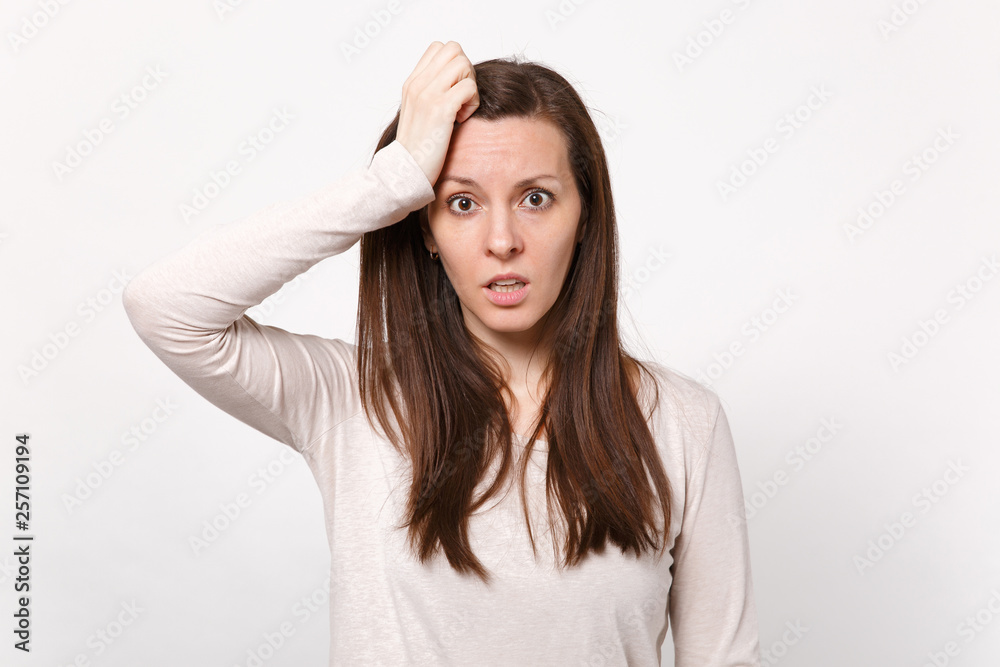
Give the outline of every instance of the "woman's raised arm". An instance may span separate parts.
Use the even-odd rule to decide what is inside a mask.
[[[145,268],[127,285],[122,295],[125,310],[139,337],[171,370],[210,402],[256,429],[305,454],[316,437],[357,411],[351,398],[356,374],[350,344],[338,339],[291,333],[277,327],[258,324],[244,313],[321,260],[348,250],[366,232],[393,224],[434,199],[433,189],[422,169],[403,145],[395,140],[377,152],[369,165],[355,170],[302,199],[269,206],[244,219],[208,229],[180,249]]]

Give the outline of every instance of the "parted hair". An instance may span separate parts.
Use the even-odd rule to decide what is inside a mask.
[[[514,117],[549,121],[562,130],[581,203],[580,224],[586,226],[563,286],[543,325],[555,341],[544,376],[546,388],[537,424],[519,458],[514,455],[512,428],[503,397],[513,397],[496,356],[466,328],[459,300],[441,264],[432,260],[423,243],[419,220],[427,208],[413,211],[396,223],[361,236],[357,361],[360,394],[367,419],[378,425],[407,462],[411,480],[404,524],[410,545],[421,562],[428,562],[440,548],[454,570],[490,581],[491,576],[471,548],[468,534],[469,516],[503,488],[516,459],[525,518],[533,551],[536,547],[524,490],[525,470],[536,440],[547,442],[546,495],[550,526],[558,519],[563,527],[563,566],[576,566],[592,551],[600,554],[609,540],[626,553],[665,548],[671,520],[670,485],[650,427],[652,408],[645,413],[640,401],[641,371],[647,375],[656,391],[651,406],[659,404],[659,388],[651,369],[625,351],[618,329],[619,255],[616,218],[607,162],[601,138],[584,102],[571,84],[551,67],[515,58],[490,59],[473,65],[480,103],[472,117],[489,122]],[[399,110],[378,141],[376,152],[396,139]],[[475,491],[499,455],[498,471],[492,484],[477,497]]]

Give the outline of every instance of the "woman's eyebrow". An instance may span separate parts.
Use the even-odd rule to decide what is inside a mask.
[[[443,176],[439,179],[438,183],[442,183],[450,181],[471,187],[478,187],[478,183],[473,179],[461,176],[448,174]],[[543,174],[523,179],[512,185],[515,190],[526,186],[538,180],[545,179],[549,179],[559,181],[557,176],[547,174]]]

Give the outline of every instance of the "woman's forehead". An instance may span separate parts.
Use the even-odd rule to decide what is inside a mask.
[[[526,176],[547,174],[562,178],[568,173],[570,167],[564,138],[560,129],[549,121],[532,118],[514,117],[493,121],[483,121],[473,117],[457,126],[453,132],[446,159],[443,174],[462,179],[471,179],[481,183],[487,178],[516,173],[519,179]]]

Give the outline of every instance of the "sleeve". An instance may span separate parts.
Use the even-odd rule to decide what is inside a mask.
[[[716,416],[704,449],[688,480],[681,529],[674,546],[673,576],[668,606],[668,611],[675,650],[675,667],[760,667],[759,635],[751,571],[749,543],[741,479],[729,423],[717,396],[712,393],[713,402],[718,404]]]
[[[122,296],[125,312],[140,338],[176,375],[213,404],[252,427],[305,454],[314,438],[349,416],[347,396],[354,383],[353,346],[341,340],[291,333],[278,327],[259,324],[244,313],[321,260],[348,250],[364,233],[395,223],[435,198],[432,186],[405,146],[395,140],[377,152],[369,164],[356,169],[302,199],[268,206],[241,220],[209,228],[180,249],[143,269],[126,286]]]

